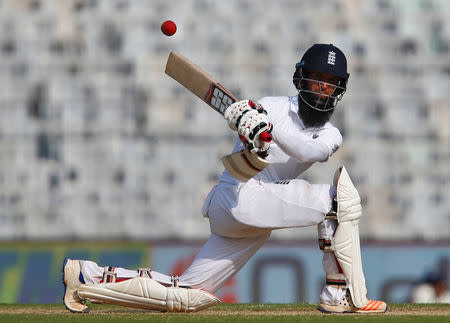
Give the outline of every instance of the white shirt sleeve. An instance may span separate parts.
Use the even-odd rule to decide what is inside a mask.
[[[272,133],[273,139],[285,153],[291,156],[301,162],[323,162],[328,160],[331,156],[340,146],[342,142],[342,138],[339,132],[336,128],[332,129],[325,129],[314,131],[299,131],[296,129],[276,129],[275,125]]]
[[[342,137],[338,129],[328,122],[323,128],[317,129],[310,128],[303,129],[299,121],[298,116],[295,112],[291,111],[288,102],[276,102],[277,104],[265,98],[259,101],[268,112],[269,119],[273,126],[272,136],[275,143],[287,154],[300,162],[322,162],[327,161],[330,156],[339,148],[342,143]]]

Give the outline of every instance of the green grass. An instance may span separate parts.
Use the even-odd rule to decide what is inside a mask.
[[[227,322],[237,323],[242,322],[257,322],[261,323],[270,322],[372,322],[450,322],[450,305],[438,304],[425,305],[407,304],[396,304],[390,305],[389,310],[386,314],[373,314],[369,315],[355,314],[339,314],[335,315],[323,314],[316,310],[316,305],[297,304],[221,304],[207,310],[196,313],[158,313],[109,305],[92,305],[91,314],[73,314],[66,311],[63,305],[36,305],[0,304],[0,322],[14,323],[19,322],[135,322],[143,321],[152,322],[169,322],[173,323],[184,322],[212,322],[216,323]]]

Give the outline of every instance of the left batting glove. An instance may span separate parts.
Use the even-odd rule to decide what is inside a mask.
[[[267,116],[267,112],[261,105],[257,104],[250,100],[243,100],[234,103],[228,107],[224,114],[224,116],[232,130],[237,130],[241,140],[249,151],[252,153],[257,153],[264,158],[268,155],[268,151],[272,138],[270,134],[272,130],[272,126],[269,121]]]

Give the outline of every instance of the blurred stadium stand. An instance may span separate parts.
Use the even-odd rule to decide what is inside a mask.
[[[345,163],[363,198],[364,217],[361,221],[362,239],[406,239],[441,240],[450,238],[450,0],[364,0],[305,1],[291,0],[269,1],[232,0],[226,1],[190,0],[179,1],[157,0],[0,0],[0,240],[47,239],[203,239],[209,235],[209,224],[199,213],[203,199],[222,173],[221,157],[232,149],[236,137],[217,114],[163,73],[169,51],[176,50],[200,65],[240,98],[257,98],[273,95],[296,95],[291,79],[295,64],[310,45],[317,42],[331,42],[347,53],[351,75],[348,91],[332,120],[344,133],[344,145],[328,163],[314,166],[301,177],[315,183],[330,183],[336,166]],[[315,227],[304,230],[282,230],[273,234],[274,239],[308,239],[316,237]],[[178,32],[172,37],[163,36],[158,26],[166,19],[173,19],[178,25]]]

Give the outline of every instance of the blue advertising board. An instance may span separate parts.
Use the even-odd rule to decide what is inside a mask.
[[[149,243],[44,243],[0,244],[0,303],[61,303],[63,289],[61,281],[61,265],[65,256],[78,259],[87,259],[97,262],[100,266],[113,265],[133,269],[150,266],[157,271],[171,275],[180,275],[190,265],[201,246],[201,241],[192,243],[168,241]],[[241,270],[241,271],[216,293],[223,302],[258,303],[316,303],[325,278],[321,263],[322,253],[315,242],[279,242],[269,241],[254,256]],[[430,244],[400,242],[402,243],[362,244],[362,255],[369,297],[397,303],[407,302],[412,287],[429,271],[439,272],[445,278],[449,278],[450,242]]]

